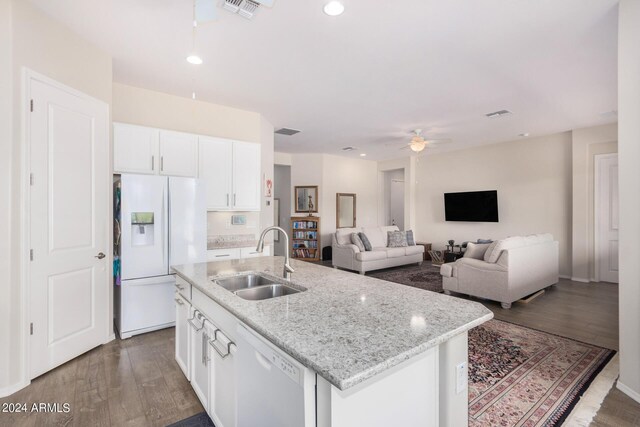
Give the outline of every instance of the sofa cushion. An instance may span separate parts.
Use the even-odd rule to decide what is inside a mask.
[[[356,259],[359,261],[370,261],[383,260],[387,258],[387,254],[386,251],[382,250],[372,250],[374,251],[360,252],[356,254]]]
[[[345,245],[352,244],[351,235],[352,233],[356,232],[356,233],[360,231],[360,229],[358,228],[342,228],[337,230],[336,229],[335,237],[336,235],[336,240],[339,245]]]
[[[358,233],[358,234],[364,246],[366,251],[370,251],[372,250],[372,246],[367,236],[362,232]]]
[[[485,262],[485,261],[472,258],[461,258],[452,264],[458,264],[459,269],[464,265],[475,268],[480,270],[491,271],[502,271],[506,272],[508,270],[504,266],[494,263]]]
[[[499,241],[497,240],[489,244],[489,245],[484,255],[483,260],[488,262],[488,261],[491,257],[494,251],[496,246],[497,246]]]
[[[395,248],[402,247],[406,247],[408,246],[407,242],[406,233],[401,231],[387,231],[387,247],[391,247]]]
[[[370,228],[363,228],[363,232],[366,236],[373,247],[387,247],[387,238],[386,229],[383,233],[382,227],[372,227]]]
[[[484,259],[485,252],[486,252],[490,245],[490,243],[480,244],[470,242],[467,246],[464,256],[466,258],[472,258],[482,260]]]
[[[358,249],[362,252],[366,251],[365,250],[365,247],[359,235],[360,234],[353,232],[355,233],[351,233],[351,242],[358,247]]]
[[[408,256],[425,253],[424,252],[424,246],[420,245],[421,246],[407,246],[405,249],[405,254]]]
[[[385,248],[387,256],[387,258],[391,258],[404,257],[406,254],[406,247],[395,247],[397,248],[391,247],[393,248]]]
[[[444,263],[446,264],[442,264],[440,268],[440,272],[441,276],[448,277],[452,277],[453,271],[453,264],[455,263]]]
[[[502,251],[515,248],[526,246],[526,241],[524,237],[519,236],[515,236],[500,240],[499,240],[491,244],[487,250],[488,253],[490,248],[494,245],[493,250],[488,256],[485,252],[484,261],[491,263],[495,263],[501,255]]]

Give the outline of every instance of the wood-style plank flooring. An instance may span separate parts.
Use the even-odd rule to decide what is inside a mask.
[[[165,426],[203,411],[198,399],[174,359],[174,328],[137,336],[127,340],[116,340],[95,349],[37,378],[26,388],[4,399],[0,402],[26,403],[30,408],[33,403],[69,403],[72,407],[70,413],[0,413],[0,426],[75,426],[79,427],[98,426]]]
[[[21,402],[30,405],[35,402],[58,403],[71,403],[70,413],[0,414],[0,426],[165,426],[204,410],[174,360],[174,330],[172,328],[131,338],[123,341],[117,340],[93,350],[34,380],[31,385],[0,402]],[[618,350],[618,286],[604,283],[584,284],[564,280],[528,304],[515,303],[511,310],[503,310],[499,304],[481,301],[496,314],[494,318]],[[596,427],[640,426],[640,405],[613,387],[607,396],[592,425]]]

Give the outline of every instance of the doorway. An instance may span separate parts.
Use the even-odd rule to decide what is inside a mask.
[[[290,233],[291,197],[292,197],[291,176],[291,166],[285,165],[276,165],[274,167],[274,223],[282,228],[288,233]],[[278,232],[274,236],[274,255],[279,256],[284,256],[289,249],[285,246],[285,242]]]
[[[383,172],[384,186],[385,216],[385,225],[389,226],[393,225],[397,226],[400,230],[404,230],[405,202],[405,173],[404,169],[397,169]]]
[[[605,282],[618,283],[619,279],[619,268],[618,264],[619,252],[619,221],[618,212],[619,208],[618,189],[618,154],[604,154],[595,156],[595,202],[594,206],[595,242],[595,260],[596,280]]]
[[[25,194],[25,204],[27,213],[25,242],[29,251],[27,266],[28,297],[25,301],[29,320],[29,377],[33,378],[107,341],[109,334],[109,280],[111,269],[108,253],[110,183],[109,178],[109,110],[107,104],[29,71],[26,78],[27,100],[27,170]]]

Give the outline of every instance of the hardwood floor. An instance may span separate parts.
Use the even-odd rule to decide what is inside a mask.
[[[31,385],[0,402],[27,403],[29,407],[34,403],[71,403],[71,411],[67,413],[0,414],[0,426],[164,426],[203,411],[199,401],[174,360],[174,328],[122,340],[117,340],[93,350],[34,380]],[[504,310],[496,303],[481,301],[496,314],[494,318],[618,350],[618,286],[604,283],[584,284],[564,280],[528,304],[514,303],[512,309]],[[613,387],[592,424],[593,427],[619,427],[640,425],[640,405]]]
[[[174,359],[174,328],[137,336],[127,340],[115,340],[91,351],[35,379],[29,386],[0,402],[25,403],[30,407],[34,403],[68,403],[72,406],[69,413],[0,413],[0,426],[152,426],[165,426],[203,411],[198,399]]]

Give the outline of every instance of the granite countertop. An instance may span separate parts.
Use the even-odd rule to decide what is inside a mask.
[[[246,301],[211,281],[216,277],[225,277],[248,272],[261,272],[281,278],[283,266],[283,257],[261,257],[256,258],[174,266],[176,273],[291,356],[320,375],[341,390],[350,388],[439,344],[492,318],[494,314],[482,304],[297,260],[290,261],[295,270],[290,283],[294,286],[307,288],[306,292],[260,301]]]

